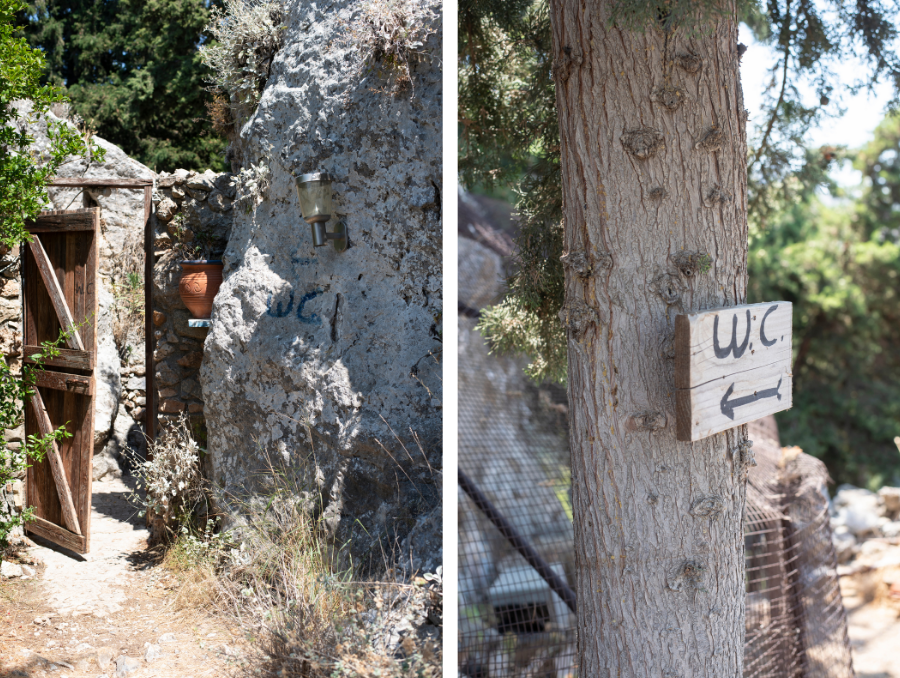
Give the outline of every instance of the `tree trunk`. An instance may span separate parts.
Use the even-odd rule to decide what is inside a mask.
[[[745,303],[747,263],[746,138],[734,7],[693,40],[649,25],[643,34],[609,27],[609,3],[551,0],[557,103],[559,109],[565,225],[566,302],[560,317],[568,331],[569,391],[574,505],[580,677],[736,678],[742,674],[744,623],[744,568],[742,524],[747,466],[753,464],[744,426],[694,443],[678,443],[675,436],[674,321],[677,314]]]

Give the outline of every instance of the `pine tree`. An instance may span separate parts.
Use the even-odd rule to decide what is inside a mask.
[[[888,7],[870,4],[839,7],[827,23],[816,4],[772,1],[766,9],[718,2],[649,3],[633,0],[603,3],[550,0],[509,16],[498,2],[470,3],[460,17],[461,165],[468,181],[489,184],[516,170],[524,172],[519,256],[506,301],[481,322],[496,347],[530,352],[535,377],[557,377],[567,364],[575,539],[579,675],[731,678],[742,674],[744,617],[743,513],[748,469],[754,462],[744,426],[690,444],[675,441],[674,315],[746,302],[749,209],[762,216],[776,202],[790,200],[797,181],[822,175],[803,165],[802,135],[828,105],[831,91],[826,59],[859,48],[870,58],[871,76],[885,76],[900,84],[900,63],[888,48],[895,36]],[[737,28],[741,16],[775,44],[781,55],[766,121],[748,150]],[[794,84],[807,75],[817,79],[819,103],[806,106]],[[541,126],[540,110],[554,109],[559,132]]]
[[[205,40],[204,30],[211,16],[208,0],[37,0],[19,17],[31,44],[45,51],[49,82],[66,88],[74,112],[97,130],[98,135],[121,147],[125,152],[157,171],[171,171],[178,168],[224,170],[225,140],[214,132],[205,106],[213,100],[207,89],[208,71],[201,62],[197,47]]]

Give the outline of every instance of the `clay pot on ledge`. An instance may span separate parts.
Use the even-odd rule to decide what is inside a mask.
[[[222,282],[223,264],[221,260],[187,260],[179,262],[183,269],[182,277],[179,283],[179,291],[181,299],[194,318],[201,319],[209,319],[214,298]]]

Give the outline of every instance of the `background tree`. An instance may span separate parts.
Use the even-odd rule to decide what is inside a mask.
[[[19,17],[31,44],[44,51],[48,63],[47,82],[66,88],[75,113],[97,129],[97,133],[157,172],[180,168],[225,170],[225,140],[215,133],[206,110],[213,98],[206,88],[209,72],[200,59],[198,48],[205,39],[204,30],[210,19],[210,0],[35,0]]]
[[[861,51],[871,67],[868,76],[898,80],[898,62],[888,48],[896,35],[886,6],[836,6],[827,23],[812,4],[769,3],[767,11],[725,3],[580,3],[573,0],[550,0],[551,44],[528,39],[529,27],[547,29],[538,4],[511,18],[493,3],[471,4],[461,18],[461,161],[468,180],[487,185],[518,164],[530,175],[521,204],[525,204],[519,254],[507,302],[489,313],[481,325],[498,347],[531,351],[533,375],[558,376],[553,360],[567,358],[578,606],[579,670],[586,675],[733,676],[741,673],[744,589],[742,516],[747,469],[754,463],[743,426],[689,445],[675,441],[671,338],[675,314],[747,301],[748,206],[764,217],[768,207],[796,200],[801,187],[822,177],[818,157],[811,167],[801,144],[803,133],[829,103],[827,57]],[[743,15],[763,38],[768,35],[781,53],[767,120],[748,150],[740,84],[737,21]],[[542,92],[518,85],[514,56],[519,51],[554,79],[559,138],[534,137],[516,151],[503,146],[523,132]],[[554,215],[527,209],[538,187],[550,198],[554,157],[558,157],[561,213]],[[818,104],[806,107],[792,84],[801,78],[817,83]],[[552,352],[561,319],[569,344],[563,354]],[[464,98],[470,81],[492,97]],[[510,103],[517,95],[529,100],[521,115]],[[693,264],[705,255],[714,260],[708,272]],[[485,62],[479,61],[479,44],[490,43]],[[538,162],[550,170],[537,182]],[[565,275],[564,295],[553,283]]]
[[[825,204],[811,185],[794,187],[794,200],[774,206],[763,219],[751,213],[748,297],[753,301],[782,298],[794,303],[794,408],[778,415],[782,440],[824,460],[834,480],[878,488],[882,483],[900,484],[900,456],[892,439],[900,434],[900,356],[896,349],[896,338],[900,333],[900,311],[897,297],[900,280],[900,203],[895,199],[900,196],[900,121],[890,118],[876,129],[873,141],[855,155],[855,165],[868,180],[860,195]],[[810,167],[824,153],[833,153],[833,149],[810,151]]]

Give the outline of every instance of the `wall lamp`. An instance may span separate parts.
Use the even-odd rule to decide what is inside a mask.
[[[348,245],[346,226],[342,220],[336,223],[332,232],[326,231],[325,225],[332,217],[332,176],[326,172],[303,174],[295,177],[297,191],[300,202],[302,216],[311,227],[313,246],[318,247],[326,245],[328,240],[332,240],[336,252],[342,252],[346,250]]]

